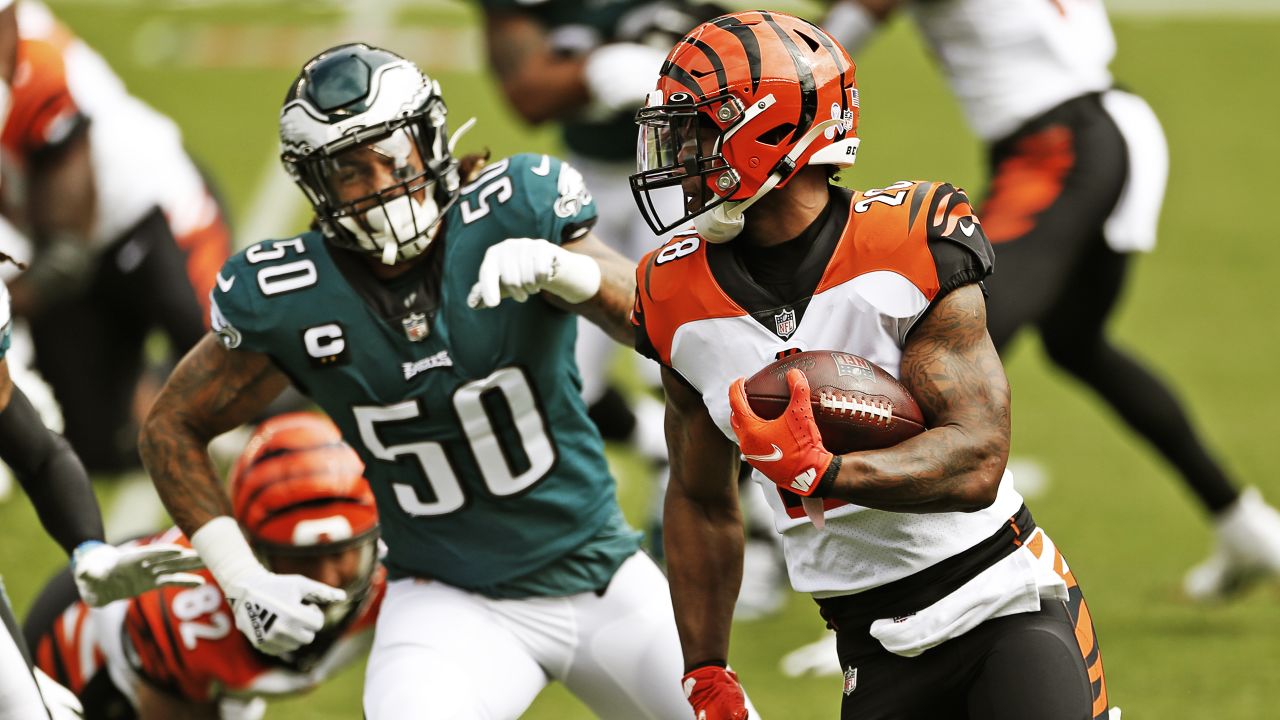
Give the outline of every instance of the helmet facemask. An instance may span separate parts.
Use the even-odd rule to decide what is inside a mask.
[[[302,574],[327,583],[327,579],[316,577],[315,569],[326,563],[334,563],[347,581],[337,586],[348,595],[344,601],[319,606],[324,614],[324,628],[333,627],[341,623],[361,605],[371,590],[378,561],[379,532],[376,527],[356,536],[335,542],[306,545],[277,544],[253,538],[252,545],[260,560],[270,571],[282,574]]]
[[[726,93],[696,102],[688,93],[675,93],[663,104],[655,91],[648,105],[638,112],[636,122],[640,127],[637,150],[638,170],[630,179],[632,189],[647,223],[656,234],[661,235],[730,199],[740,187],[740,177],[721,154],[724,142],[746,118],[742,105],[735,97]],[[711,121],[713,114],[721,124]]]

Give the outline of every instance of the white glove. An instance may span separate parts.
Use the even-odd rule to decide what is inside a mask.
[[[468,304],[473,308],[492,308],[497,306],[503,298],[511,298],[523,303],[531,295],[544,290],[560,297],[573,305],[591,298],[598,292],[601,281],[600,266],[594,258],[567,250],[545,240],[525,238],[508,239],[489,248],[480,266],[478,280],[469,291]]]
[[[593,109],[609,115],[624,111],[634,112],[644,105],[649,92],[656,87],[659,73],[668,53],[640,43],[609,43],[596,48],[586,57],[583,68],[584,80],[593,100]]]
[[[340,602],[347,598],[344,591],[299,575],[281,575],[270,572],[257,560],[234,519],[221,515],[207,523],[191,536],[191,540],[219,584],[232,609],[236,626],[258,650],[274,655],[285,654],[311,642],[324,623],[324,613],[315,605]]]
[[[132,597],[161,586],[175,586],[190,587],[204,584],[204,578],[186,571],[202,568],[203,563],[194,550],[170,544],[156,544],[131,547],[118,547],[98,541],[86,541],[75,548],[72,557],[72,572],[81,598],[91,606],[100,607],[116,600]]]

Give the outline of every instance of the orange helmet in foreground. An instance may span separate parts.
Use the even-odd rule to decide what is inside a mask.
[[[350,597],[344,608],[363,597],[368,590],[377,560],[378,521],[374,497],[363,474],[364,466],[355,451],[343,441],[339,429],[325,416],[312,413],[292,413],[275,416],[260,425],[237,460],[231,473],[230,490],[234,514],[255,550],[272,570],[297,572],[341,559],[341,570],[329,570],[333,577],[313,577],[323,582],[340,582]]]
[[[771,189],[784,186],[800,167],[816,164],[847,166],[856,160],[859,104],[854,65],[847,52],[822,29],[794,16],[768,11],[749,11],[725,15],[698,26],[677,43],[665,62],[655,90],[637,116],[640,131],[637,173],[631,176],[632,193],[653,232],[661,235],[692,219],[700,233],[714,243],[730,239],[742,229],[742,212]]]

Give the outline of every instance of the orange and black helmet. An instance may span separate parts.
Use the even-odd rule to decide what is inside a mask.
[[[850,165],[856,157],[859,103],[854,64],[845,50],[818,26],[788,14],[763,11],[746,11],[719,17],[696,27],[676,44],[663,65],[657,85],[637,117],[640,130],[637,173],[630,177],[634,197],[651,228],[659,235],[728,202],[739,213],[770,190],[785,185],[798,168],[811,164]]]
[[[363,473],[363,464],[354,450],[343,441],[339,429],[324,415],[300,412],[275,416],[260,425],[235,464],[231,474],[230,491],[235,516],[255,549],[268,554],[303,554],[316,551],[333,552],[377,538],[378,521],[374,498]]]

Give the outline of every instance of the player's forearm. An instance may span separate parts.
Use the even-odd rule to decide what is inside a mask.
[[[287,378],[275,368],[268,356],[256,353],[225,350],[213,334],[205,336],[181,361],[158,396],[143,426],[139,441],[140,454],[162,500],[176,524],[189,536],[214,517],[232,514],[231,506],[207,452],[208,443],[215,437],[256,417],[287,385]]]
[[[3,384],[11,387],[11,393],[0,414],[0,456],[10,467],[34,505],[42,525],[68,554],[83,541],[104,539],[102,519],[86,471],[65,439],[45,427],[36,411],[21,390],[10,384],[6,364],[0,363]]]
[[[1009,389],[1002,365],[986,331],[985,298],[977,285],[965,285],[941,298],[910,336],[902,354],[901,379],[924,412],[928,431],[890,448],[845,455],[832,495],[861,505],[902,512],[978,511],[993,502],[1007,461],[1010,438]]]
[[[742,518],[736,505],[702,505],[669,492],[664,509],[663,532],[668,576],[686,669],[712,661],[727,661],[730,630],[733,610],[742,579],[743,533]]]
[[[214,517],[233,514],[231,506],[206,449],[213,436],[192,427],[181,414],[157,403],[144,424],[139,441],[139,449],[143,462],[155,485],[157,492],[176,525],[189,536]]]
[[[630,320],[630,313],[635,295],[635,265],[620,256],[596,258],[600,265],[601,277],[600,289],[595,296],[582,304],[580,312],[586,317],[606,331],[615,341],[627,345],[633,344],[634,330]]]
[[[842,456],[840,470],[833,487],[826,495],[869,507],[899,512],[930,513],[980,510],[990,505],[994,500],[1007,459],[1008,440],[993,432],[976,432],[953,426],[933,428],[888,449],[853,453]]]

